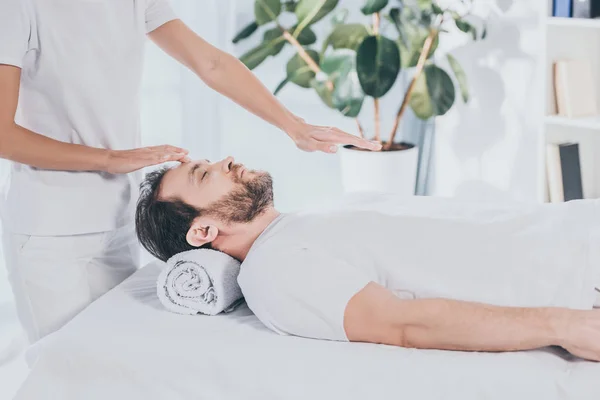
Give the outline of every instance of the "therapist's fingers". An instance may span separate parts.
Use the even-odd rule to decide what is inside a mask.
[[[380,142],[374,141],[370,141],[345,132],[336,128],[331,128],[319,133],[316,139],[323,142],[327,142],[342,145],[351,145],[359,148],[368,150],[377,151],[381,150],[382,146]]]
[[[163,145],[159,146],[155,146],[147,147],[145,149],[156,152],[157,153],[172,154],[181,153],[188,154],[188,150],[178,147],[170,145]]]
[[[108,159],[108,164],[105,171],[118,174],[133,172],[148,167],[172,161],[185,162],[189,162],[189,158],[187,150],[174,146],[164,145],[128,150],[116,150],[110,151]]]
[[[321,142],[317,140],[314,140],[311,144],[312,151],[318,151],[330,154],[335,154],[338,150],[338,146],[335,144],[330,143],[332,142]]]
[[[189,157],[182,153],[167,153],[169,154],[159,155],[150,160],[154,164],[158,164],[168,162],[189,162]]]

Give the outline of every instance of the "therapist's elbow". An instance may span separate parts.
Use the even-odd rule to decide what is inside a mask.
[[[231,74],[235,74],[235,65],[240,62],[237,58],[220,50],[213,54],[207,59],[202,61],[196,69],[196,72],[201,79],[209,86],[213,88],[231,80]]]

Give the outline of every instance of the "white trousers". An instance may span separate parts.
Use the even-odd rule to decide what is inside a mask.
[[[59,329],[95,300],[130,276],[139,266],[140,250],[133,224],[115,231],[71,236],[44,237],[22,235],[5,232],[3,243],[9,281],[12,287],[19,318],[31,343]]]

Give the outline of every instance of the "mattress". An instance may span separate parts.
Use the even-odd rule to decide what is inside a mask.
[[[164,311],[156,295],[154,284],[162,264],[150,264],[90,306],[62,329],[44,339],[34,349],[38,353],[37,361],[16,398],[20,400],[57,399],[65,400],[132,399],[217,399],[221,400],[260,399],[409,399],[413,400],[454,399],[468,400],[497,399],[560,399],[600,399],[600,364],[574,359],[557,347],[518,353],[472,353],[406,349],[383,345],[331,342],[276,335],[265,328],[245,305],[230,314],[211,317],[178,315]]]

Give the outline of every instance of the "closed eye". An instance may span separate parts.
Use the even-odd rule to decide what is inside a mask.
[[[203,181],[206,176],[208,173],[209,172],[205,171],[204,172],[202,175],[201,181]]]

